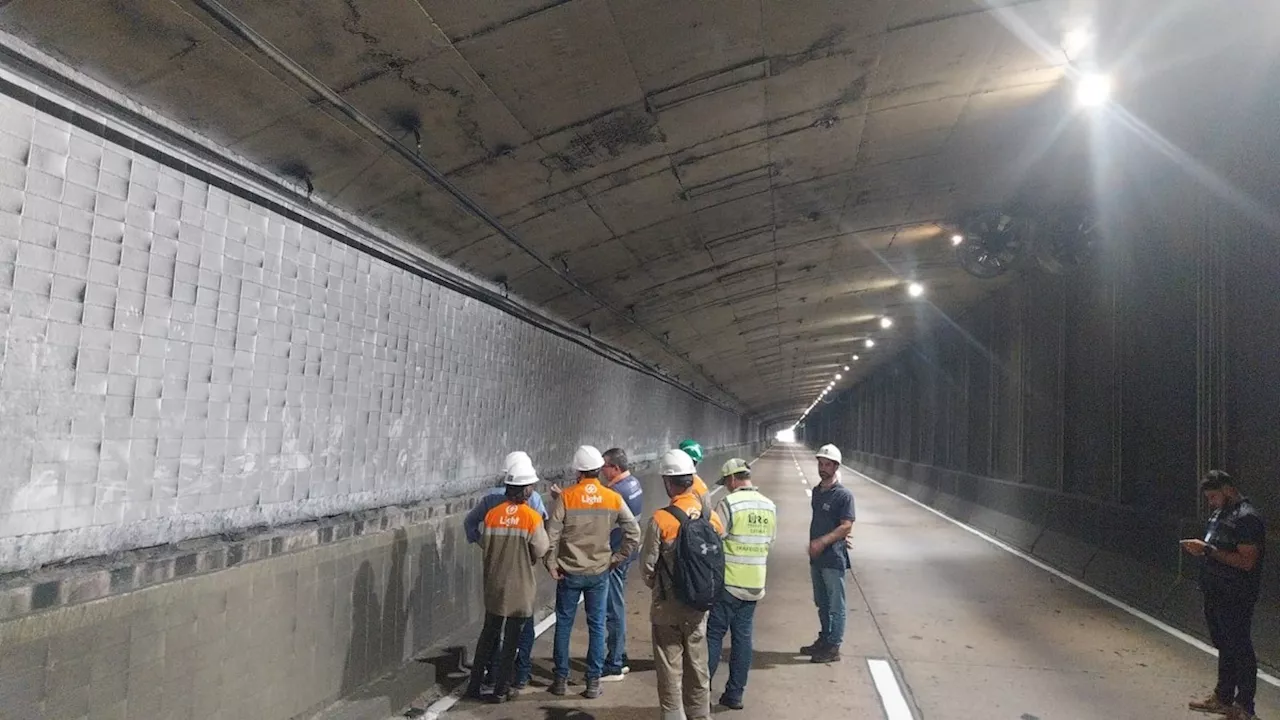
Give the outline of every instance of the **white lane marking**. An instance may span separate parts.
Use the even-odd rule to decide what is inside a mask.
[[[884,709],[886,720],[913,720],[913,716],[893,670],[891,666],[885,659],[868,659],[867,662]]]
[[[909,496],[856,470],[845,467],[860,477],[897,495],[922,508],[1078,588],[1112,605],[1182,641],[1215,657],[1218,653],[1213,647],[1182,631],[1049,565],[977,529],[963,523]],[[1259,670],[1258,678],[1275,687],[1280,687],[1280,678]]]

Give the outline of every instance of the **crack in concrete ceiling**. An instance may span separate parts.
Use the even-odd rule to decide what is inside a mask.
[[[962,210],[1044,188],[1059,194],[1082,164],[1073,128],[1051,144],[1045,138],[1062,125],[1061,61],[1043,56],[1007,28],[1010,22],[1050,39],[1060,36],[1071,6],[1069,0],[1031,0],[978,6],[971,0],[584,0],[477,3],[470,0],[223,0],[225,8],[393,136],[420,143],[420,154],[537,252],[671,346],[670,353],[462,211],[408,163],[384,152],[362,131],[224,32],[190,0],[85,1],[16,0],[0,7],[0,27],[267,167],[307,171],[315,193],[476,274],[502,280],[516,293],[666,368],[686,360],[761,415],[797,415],[869,333],[883,341],[845,376],[855,379],[920,329],[971,304],[995,286],[972,279],[955,266],[942,226]],[[928,285],[927,302],[905,296],[909,279]],[[873,327],[882,313],[898,319],[890,333]]]

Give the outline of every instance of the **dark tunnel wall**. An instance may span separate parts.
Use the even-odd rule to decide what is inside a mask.
[[[1148,229],[1117,243],[1086,273],[1064,278],[1032,272],[998,290],[977,307],[915,343],[858,385],[818,407],[800,431],[805,443],[839,443],[850,465],[1202,636],[1195,565],[1180,553],[1176,540],[1201,533],[1204,515],[1195,486],[1200,473],[1214,466],[1230,470],[1268,518],[1280,517],[1280,500],[1274,487],[1280,434],[1279,300],[1273,290],[1280,275],[1276,238],[1222,211],[1200,205],[1204,238],[1170,243],[1173,219],[1147,215],[1127,219]],[[1259,624],[1271,638],[1280,620],[1273,603],[1260,613]],[[1266,605],[1280,590],[1275,564],[1267,569]],[[1280,664],[1280,652],[1274,643],[1260,643],[1260,651],[1270,664]]]

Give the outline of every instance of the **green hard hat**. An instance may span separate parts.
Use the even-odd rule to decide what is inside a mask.
[[[699,463],[703,460],[704,456],[702,448],[698,442],[689,438],[681,443],[678,448],[688,454],[695,464]]]

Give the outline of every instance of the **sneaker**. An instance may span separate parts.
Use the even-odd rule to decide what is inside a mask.
[[[525,679],[517,680],[512,684],[511,689],[514,692],[523,690],[527,687],[529,683],[529,679]]]
[[[589,699],[594,699],[599,697],[603,694],[600,686],[601,678],[587,678],[586,683],[586,688],[582,694],[583,697]]]
[[[621,682],[630,671],[629,666],[623,666],[620,670],[614,671],[607,671],[601,676],[600,681],[603,682]]]
[[[1230,707],[1225,714],[1226,720],[1259,720],[1255,714],[1239,705],[1235,704]]]
[[[722,706],[730,709],[739,710],[743,709],[744,706],[741,698],[736,699],[731,698],[727,695],[722,695],[719,699],[718,703]]]
[[[1201,700],[1195,700],[1188,703],[1188,707],[1192,710],[1203,712],[1221,714],[1227,714],[1231,706],[1221,701],[1216,694],[1211,694]]]
[[[500,704],[506,702],[508,698],[507,693],[491,693],[484,696],[484,701],[490,704]]]
[[[812,644],[803,647],[799,650],[801,655],[813,655],[821,651],[826,647],[826,643],[823,640],[819,639]]]
[[[839,646],[824,646],[822,649],[812,654],[810,661],[813,663],[828,663],[839,662],[841,658],[839,651]]]
[[[567,677],[556,677],[551,685],[549,687],[547,691],[554,695],[561,696],[567,694],[568,679]]]

